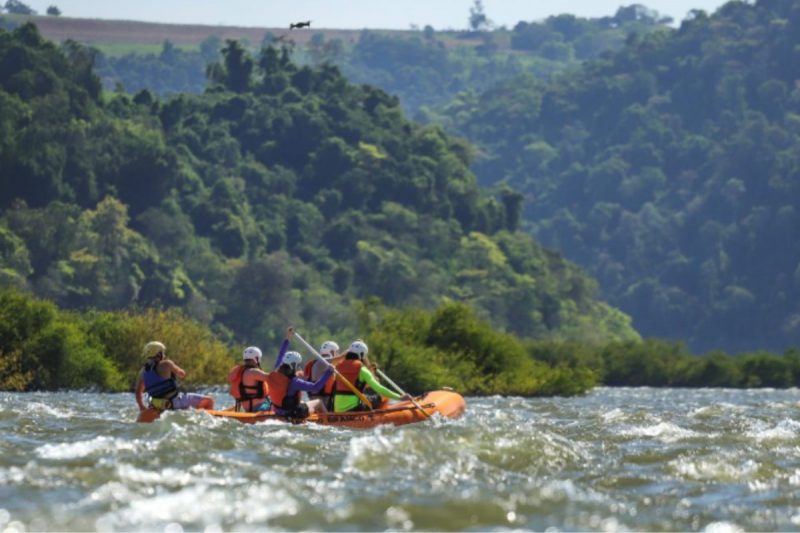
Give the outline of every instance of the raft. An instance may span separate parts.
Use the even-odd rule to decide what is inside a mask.
[[[458,418],[465,410],[466,406],[464,398],[456,392],[445,390],[436,390],[414,398],[424,413],[410,401],[392,403],[382,408],[370,411],[355,411],[340,413],[313,414],[304,419],[292,419],[269,412],[237,412],[233,410],[205,410],[210,416],[233,419],[250,424],[272,420],[296,423],[308,423],[366,429],[385,424],[399,426],[423,421],[437,413],[444,418]],[[160,412],[153,409],[149,409],[140,413],[138,422],[152,422],[160,416]]]

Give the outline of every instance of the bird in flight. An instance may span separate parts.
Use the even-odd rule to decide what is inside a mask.
[[[310,19],[309,21],[299,22],[290,24],[290,30],[297,28],[309,27],[310,28],[311,23]]]

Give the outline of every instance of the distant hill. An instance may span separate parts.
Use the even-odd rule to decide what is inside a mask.
[[[686,339],[694,351],[720,348],[735,352],[761,348],[781,350],[800,341],[800,0],[760,0],[754,3],[730,2],[713,14],[694,12],[676,31],[631,37],[622,50],[551,81],[522,77],[454,102],[442,113],[442,121],[480,147],[481,158],[472,167],[483,185],[508,184],[526,195],[525,221],[532,234],[595,274],[609,300],[633,316],[638,330],[648,336]]]

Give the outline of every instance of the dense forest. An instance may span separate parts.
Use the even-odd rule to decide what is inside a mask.
[[[209,66],[210,86],[203,95],[181,95],[162,101],[145,90],[134,96],[104,92],[92,68],[93,51],[69,41],[60,48],[42,39],[33,24],[0,34],[0,106],[0,270],[3,284],[19,286],[67,308],[178,307],[228,340],[275,339],[289,322],[323,333],[353,331],[352,301],[377,295],[387,305],[433,308],[445,299],[469,303],[495,327],[526,337],[573,338],[598,341],[637,338],[628,317],[595,299],[596,284],[575,267],[517,230],[522,197],[508,188],[489,194],[478,187],[469,169],[472,147],[434,126],[424,127],[405,119],[396,99],[373,87],[352,85],[333,67],[299,67],[290,61],[288,50],[266,47],[256,59],[235,42],[225,44],[221,61]]]
[[[798,50],[800,46],[800,3],[796,0],[762,0],[755,3],[730,2],[711,16],[697,10],[674,33],[658,32],[631,38],[621,51],[549,82],[526,77],[453,101],[442,113],[451,127],[479,145],[481,156],[472,167],[483,184],[506,183],[525,194],[524,224],[535,236],[593,272],[610,301],[634,317],[634,324],[643,335],[685,339],[697,351],[718,348],[736,351],[760,348],[780,349],[800,342],[800,222],[800,106]]]

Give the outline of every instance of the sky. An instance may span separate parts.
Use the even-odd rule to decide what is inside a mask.
[[[420,28],[429,25],[438,30],[467,28],[470,9],[474,4],[474,0],[139,0],[132,1],[83,0],[22,0],[43,15],[49,5],[56,5],[64,16],[87,18],[118,19],[173,23],[265,27],[285,27],[291,22],[312,19],[312,28],[349,29],[408,29],[414,25]],[[583,17],[597,17],[613,15],[619,6],[640,3],[680,22],[691,9],[701,9],[711,13],[726,2],[716,0],[483,0],[484,12],[495,25],[511,28],[519,21],[537,21],[552,15],[568,13]]]

